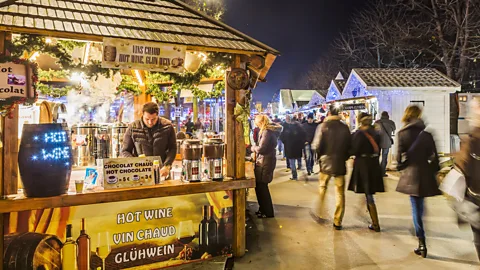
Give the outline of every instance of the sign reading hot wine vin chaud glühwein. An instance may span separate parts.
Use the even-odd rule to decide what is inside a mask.
[[[184,67],[186,51],[186,46],[180,45],[168,44],[152,42],[146,42],[122,39],[108,38],[104,38],[103,43],[103,50],[102,67],[107,68],[128,69],[132,69],[163,72],[174,73],[181,73],[184,71]]]

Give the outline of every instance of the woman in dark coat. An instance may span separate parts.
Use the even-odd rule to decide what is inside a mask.
[[[289,180],[298,180],[297,169],[296,164],[298,161],[298,169],[301,169],[301,161],[306,140],[306,134],[300,123],[296,120],[292,120],[290,116],[286,116],[286,122],[284,125],[284,129],[279,137],[284,144],[285,155],[288,160],[287,164],[290,168],[292,172],[292,178]]]
[[[256,184],[255,190],[259,206],[259,211],[256,213],[259,218],[270,218],[274,217],[274,211],[271,196],[269,190],[268,185],[273,179],[273,175],[276,165],[276,147],[278,138],[282,130],[282,126],[270,123],[269,118],[265,115],[258,115],[255,119],[255,125],[260,128],[258,143],[258,145],[252,147],[252,151],[256,154],[255,168],[254,169]]]
[[[422,110],[416,106],[410,106],[406,110],[402,120],[406,124],[398,133],[397,169],[402,172],[396,191],[409,195],[411,200],[413,220],[416,234],[419,240],[419,246],[414,250],[415,254],[426,257],[427,253],[427,249],[425,241],[425,235],[423,223],[424,203],[424,198],[433,196],[440,195],[436,178],[436,174],[439,169],[439,162],[435,142],[432,135],[425,131],[425,125],[421,118]]]
[[[348,189],[357,193],[362,193],[366,195],[367,207],[373,223],[369,225],[369,229],[379,232],[380,228],[377,210],[373,195],[377,192],[384,192],[384,186],[381,167],[379,163],[379,154],[380,150],[379,145],[381,139],[380,136],[373,126],[373,120],[371,116],[365,113],[361,113],[359,116],[360,129],[353,135],[352,144],[352,153],[355,157],[354,165],[352,174]]]

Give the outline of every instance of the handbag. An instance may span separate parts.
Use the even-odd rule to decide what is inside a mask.
[[[391,134],[388,133],[382,122],[380,122],[380,124],[382,127],[382,128],[388,136],[391,142],[391,144],[394,144],[394,141],[392,137],[391,138]]]
[[[466,179],[464,175],[458,170],[454,168],[446,175],[439,187],[439,189],[445,193],[454,198],[459,202],[461,202],[464,200],[467,187],[466,184]]]

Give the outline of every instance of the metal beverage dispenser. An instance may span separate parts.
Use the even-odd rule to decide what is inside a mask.
[[[73,143],[72,143],[74,154],[74,166],[95,166],[95,158],[97,146],[96,141],[96,137],[98,130],[99,126],[94,123],[83,123],[85,124],[74,125],[72,128],[72,137]]]
[[[123,145],[124,136],[128,127],[126,124],[120,123],[116,123],[111,126],[110,154],[110,158],[119,158],[121,154],[121,150]]]
[[[202,146],[199,140],[185,140],[181,146],[182,160],[182,180],[186,182],[200,182],[202,178],[201,162],[202,154]]]
[[[204,145],[204,156],[206,160],[206,164],[208,173],[208,178],[214,181],[223,181],[223,162],[224,148],[224,144],[222,140],[217,138],[213,138],[208,140]]]

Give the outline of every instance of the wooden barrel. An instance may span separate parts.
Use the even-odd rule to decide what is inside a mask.
[[[56,196],[67,193],[73,160],[70,133],[66,123],[60,124],[24,124],[21,139],[18,160],[20,173],[25,195],[28,197],[45,197]]]
[[[39,123],[51,123],[53,122],[52,109],[50,102],[44,101],[38,105],[40,109],[39,118]]]
[[[61,250],[63,243],[55,236],[30,232],[18,234],[8,235],[4,236],[4,270],[10,270],[19,269],[26,270],[49,269],[61,269]]]

